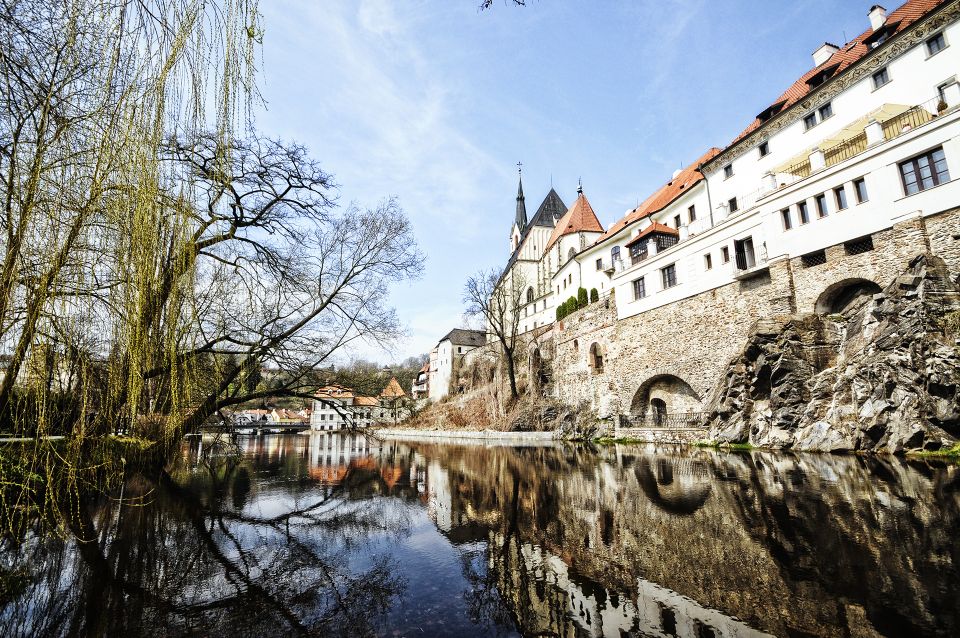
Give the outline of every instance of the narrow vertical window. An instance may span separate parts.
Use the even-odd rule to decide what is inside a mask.
[[[674,215],[674,222],[675,228],[679,230],[681,226],[681,217],[680,215],[676,215],[675,217]]]
[[[845,210],[848,206],[847,198],[845,188],[843,185],[834,189],[834,193],[836,205],[838,211]]]
[[[723,246],[721,249],[721,253],[722,263],[729,263],[730,259],[729,247]]]
[[[690,224],[696,220],[696,212],[695,205],[691,205],[688,209],[688,220]]]
[[[704,258],[705,270],[711,270],[712,268],[712,255],[708,253],[704,255]]]
[[[804,201],[797,204],[798,214],[799,219],[801,224],[806,224],[810,222],[809,213],[807,202]]]
[[[863,203],[869,200],[867,189],[865,181],[865,178],[860,178],[853,181],[853,184],[858,204]]]
[[[670,288],[677,285],[676,270],[675,264],[672,264],[661,269],[663,289]]]
[[[781,217],[784,230],[790,230],[792,227],[792,219],[789,208],[781,210]]]
[[[739,208],[738,202],[736,197],[729,199],[728,202],[729,210],[731,214],[737,212]]]
[[[825,218],[828,214],[827,203],[827,199],[825,194],[821,193],[821,194],[815,196],[815,202],[817,209],[817,213],[819,218]]]
[[[646,296],[645,285],[645,277],[641,277],[632,282],[634,296],[634,300],[638,300],[643,298]]]

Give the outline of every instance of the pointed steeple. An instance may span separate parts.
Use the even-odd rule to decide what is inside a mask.
[[[527,227],[527,216],[525,206],[525,200],[522,188],[522,164],[518,161],[518,174],[520,175],[519,180],[518,192],[516,200],[516,217],[515,222],[518,228],[522,231]]]

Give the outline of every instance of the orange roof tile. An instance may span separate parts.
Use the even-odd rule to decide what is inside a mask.
[[[356,396],[354,399],[354,406],[375,406],[379,405],[379,400],[374,397]]]
[[[766,109],[761,113],[772,116],[791,107],[815,89],[819,84],[812,85],[807,82],[822,73],[826,75],[824,82],[838,75],[870,53],[873,49],[869,41],[875,32],[872,27],[841,48],[822,64],[806,72]],[[885,24],[888,38],[901,32],[948,0],[909,0],[887,16]],[[757,117],[730,143],[731,147],[761,127],[764,121]]]
[[[573,205],[557,223],[546,246],[545,252],[549,250],[562,236],[578,232],[596,232],[603,233],[604,229],[595,214],[587,198],[580,192],[577,199]]]
[[[339,385],[334,384],[319,388],[314,395],[318,398],[353,398],[353,390]]]
[[[657,232],[675,236],[679,235],[678,230],[661,223],[654,221],[648,227],[641,231],[638,235],[628,242],[625,246],[630,246],[653,233]]]
[[[694,162],[682,169],[678,175],[662,186],[637,207],[613,225],[605,234],[598,238],[595,244],[601,243],[634,222],[660,211],[704,179],[699,170],[700,166],[714,157],[721,152],[719,148],[711,148]]]
[[[381,397],[388,398],[397,398],[406,396],[406,394],[395,377],[392,377],[387,385],[380,394]]]

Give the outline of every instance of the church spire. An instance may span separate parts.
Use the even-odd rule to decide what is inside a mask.
[[[519,180],[518,192],[516,200],[516,217],[515,222],[521,232],[527,227],[527,216],[525,206],[525,201],[522,186],[522,163],[518,161],[518,175],[520,175]]]

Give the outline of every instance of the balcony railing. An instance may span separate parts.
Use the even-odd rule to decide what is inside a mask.
[[[642,244],[640,250],[635,253],[632,249],[630,252],[631,265],[635,265],[640,263],[653,256],[648,247],[652,244],[655,248],[655,254],[667,249],[679,243],[679,237],[671,235],[655,234],[648,241]]]
[[[642,415],[626,415],[621,418],[621,428],[674,429],[701,429],[706,427],[708,415],[706,412],[662,413],[653,411]]]

